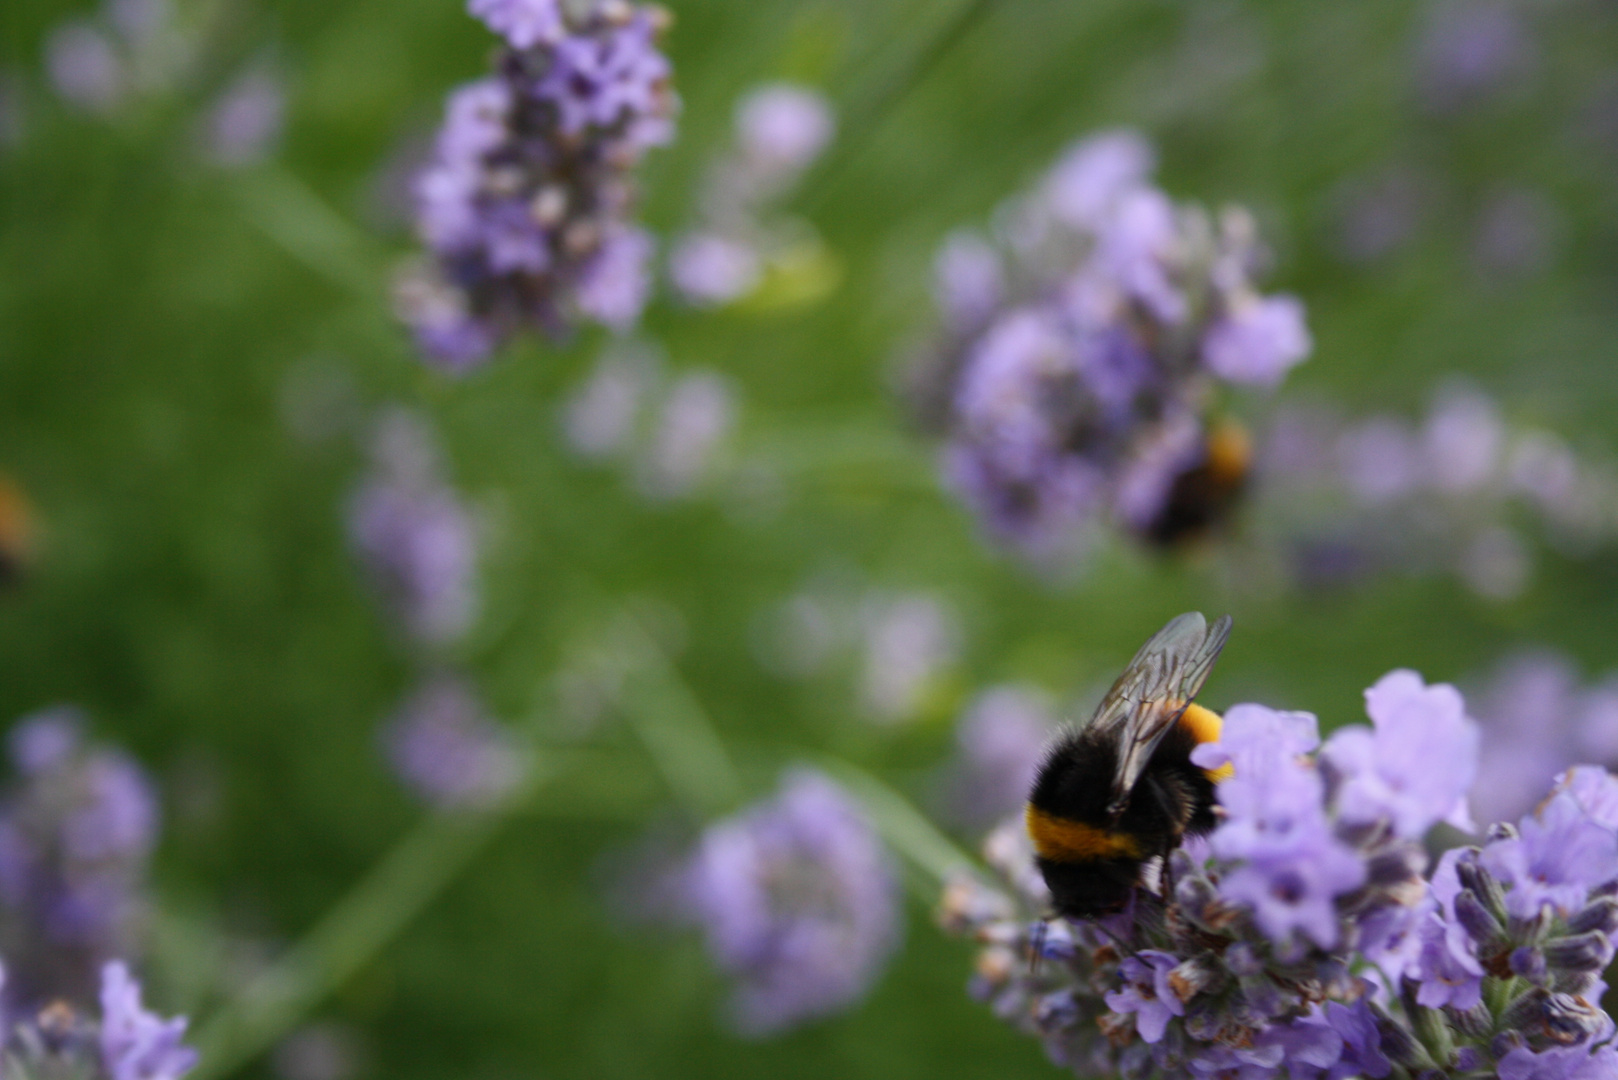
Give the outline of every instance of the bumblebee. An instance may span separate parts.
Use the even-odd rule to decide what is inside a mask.
[[[1045,754],[1026,806],[1026,826],[1058,916],[1091,918],[1123,909],[1149,860],[1166,857],[1186,836],[1206,833],[1215,826],[1215,784],[1229,775],[1228,768],[1207,772],[1189,761],[1195,746],[1219,739],[1221,716],[1192,702],[1228,638],[1232,622],[1228,614],[1209,625],[1200,613],[1186,613],[1175,618],[1145,643],[1110,689],[1085,727],[1060,737]]]
[[[1237,507],[1246,489],[1251,472],[1253,455],[1250,435],[1243,426],[1231,420],[1224,420],[1214,425],[1208,433],[1200,458],[1175,478],[1158,513],[1144,528],[1143,536],[1151,544],[1162,549],[1172,549],[1201,540],[1226,522]]]

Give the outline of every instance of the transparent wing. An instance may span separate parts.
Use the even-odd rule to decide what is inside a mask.
[[[1153,752],[1178,720],[1206,680],[1229,635],[1232,620],[1227,614],[1209,626],[1199,612],[1177,616],[1142,646],[1099,705],[1087,728],[1111,736],[1119,754],[1110,794],[1109,813],[1120,814]]]

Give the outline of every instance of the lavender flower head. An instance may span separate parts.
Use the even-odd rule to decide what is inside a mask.
[[[1366,692],[1373,729],[1343,729],[1320,748],[1313,715],[1242,704],[1228,711],[1220,739],[1195,751],[1198,766],[1234,769],[1217,787],[1224,817],[1210,839],[1177,850],[1155,885],[1138,887],[1128,909],[1098,921],[1041,920],[1049,903],[1020,823],[1009,822],[988,839],[983,851],[999,882],[964,875],[947,886],[939,915],[947,929],[974,937],[983,947],[968,989],[1016,1027],[1041,1039],[1052,1059],[1081,1075],[1200,1077],[1250,1080],[1409,1076],[1595,1077],[1615,1075],[1614,1024],[1599,1006],[1618,916],[1618,780],[1597,767],[1565,773],[1542,808],[1517,826],[1495,825],[1484,845],[1448,852],[1429,878],[1421,836],[1452,813],[1471,778],[1479,736],[1455,690],[1398,670]]]
[[[349,529],[352,545],[392,615],[396,617],[409,637],[428,645],[447,645],[467,633],[477,610],[476,572],[477,536],[474,522],[456,491],[442,478],[437,452],[423,421],[401,409],[386,414],[376,426],[372,449],[373,472],[353,498],[349,508]]]
[[[417,179],[418,225],[430,259],[400,281],[399,310],[430,359],[449,370],[462,370],[483,361],[500,343],[525,326],[558,333],[584,319],[624,332],[634,325],[647,296],[651,238],[629,220],[632,198],[631,172],[648,149],[671,141],[677,100],[669,86],[671,67],[655,44],[667,21],[661,9],[612,0],[573,4],[552,0],[472,0],[469,9],[505,39],[495,74],[457,90],[449,100],[433,161]]]
[[[794,257],[801,259],[805,251],[818,249],[818,240],[807,222],[779,215],[776,206],[827,148],[836,133],[836,118],[828,99],[816,89],[788,83],[769,83],[753,88],[737,103],[734,120],[734,145],[709,168],[701,197],[698,224],[679,239],[669,257],[669,273],[674,286],[690,304],[717,307],[744,298],[760,285],[771,268],[783,271]]]
[[[1047,697],[1035,688],[1019,685],[994,686],[977,695],[960,718],[956,729],[957,757],[946,790],[947,817],[969,828],[984,829],[1016,811],[1024,802],[1056,725],[1055,709]]]
[[[29,1078],[66,1076],[97,1080],[180,1080],[197,1062],[197,1052],[181,1042],[188,1024],[184,1016],[166,1020],[144,1009],[140,986],[123,961],[109,961],[99,969],[99,1013],[88,1008],[88,997],[77,1006],[59,997],[41,1009],[27,1011],[20,1020],[14,1012],[7,1015],[4,1033],[0,1033],[0,1054],[4,1055],[8,1075]],[[0,985],[4,985],[10,972],[0,971]]]
[[[70,709],[54,709],[22,720],[11,732],[8,742],[16,779],[0,805],[0,944],[10,961],[8,997],[29,1006],[57,996],[84,1001],[106,959],[131,953],[139,942],[146,909],[145,877],[158,826],[157,803],[148,781],[136,764],[116,750],[84,744],[81,719]]]
[[[488,716],[469,685],[456,677],[439,676],[429,679],[404,705],[383,732],[384,748],[397,776],[421,801],[440,809],[477,809],[490,807],[508,794],[520,778],[524,763],[512,734]]]
[[[1259,250],[1252,221],[1242,210],[1227,210],[1215,221],[1194,207],[1178,205],[1150,183],[1154,154],[1133,132],[1108,132],[1079,143],[1062,158],[1035,191],[1003,208],[992,240],[956,233],[939,254],[936,291],[946,328],[913,371],[912,383],[923,420],[946,437],[944,468],[949,481],[1000,539],[1038,558],[1070,549],[1098,524],[1113,523],[1157,543],[1202,531],[1223,510],[1205,504],[1228,501],[1247,474],[1245,452],[1215,447],[1209,422],[1209,396],[1219,383],[1272,388],[1312,349],[1301,303],[1289,296],[1263,296],[1251,281]]]
[[[880,972],[898,937],[898,887],[885,853],[861,808],[837,785],[819,773],[800,768],[787,774],[776,797],[708,828],[685,873],[683,890],[690,913],[705,927],[709,950],[718,966],[737,981],[729,1012],[736,1030],[750,1036],[766,1036],[849,1007],[862,996]]]

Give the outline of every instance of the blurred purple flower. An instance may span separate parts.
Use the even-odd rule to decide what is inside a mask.
[[[1447,111],[1469,104],[1520,78],[1532,62],[1534,47],[1517,5],[1507,0],[1446,0],[1432,5],[1417,46],[1417,81],[1424,105],[1436,111]]]
[[[1035,689],[1018,685],[1002,685],[983,691],[971,702],[956,728],[957,758],[947,789],[947,809],[949,817],[975,829],[996,823],[1023,806],[1046,747],[1057,727],[1050,701]]]
[[[1477,954],[1478,944],[1456,917],[1454,902],[1462,890],[1455,864],[1466,854],[1465,849],[1456,848],[1444,853],[1431,877],[1430,893],[1419,916],[1419,945],[1410,974],[1418,981],[1417,1001],[1430,1009],[1446,1006],[1462,1011],[1473,1009],[1481,1000],[1484,971]]]
[[[670,275],[675,286],[689,302],[702,305],[722,305],[745,295],[758,283],[761,274],[758,254],[751,245],[715,232],[698,231],[682,238],[670,255]]]
[[[103,960],[132,951],[138,942],[145,905],[145,874],[158,829],[157,801],[146,778],[133,762],[116,751],[83,744],[81,720],[71,709],[53,709],[24,719],[13,729],[8,743],[20,779],[0,805],[0,907],[9,912],[0,946],[11,965],[12,998],[32,1003],[57,995],[80,1001],[89,993]]]
[[[960,649],[960,628],[956,615],[941,598],[921,593],[876,596],[867,602],[862,616],[863,654],[860,697],[864,708],[881,721],[892,722],[910,719],[922,706],[940,672],[954,662]]]
[[[562,420],[565,442],[574,453],[589,459],[607,458],[628,450],[636,438],[641,413],[654,389],[661,360],[657,352],[643,344],[631,342],[620,345],[601,355],[588,377],[569,397],[564,406]]]
[[[1270,387],[1277,386],[1291,368],[1306,358],[1312,350],[1312,340],[1305,324],[1303,304],[1294,296],[1276,295],[1237,305],[1222,318],[1211,325],[1203,338],[1202,353],[1210,371],[1228,381]]]
[[[1544,904],[1566,916],[1584,905],[1591,888],[1618,879],[1618,835],[1595,819],[1572,792],[1556,793],[1535,812],[1520,819],[1518,836],[1494,841],[1483,850],[1482,864],[1509,889],[1506,900],[1508,911],[1521,918],[1533,918]]]
[[[421,800],[440,809],[482,809],[497,803],[515,786],[522,773],[521,756],[511,732],[488,716],[469,684],[458,678],[442,675],[431,678],[405,702],[383,733],[385,751],[400,780]]]
[[[217,164],[227,167],[240,167],[255,164],[269,155],[281,133],[286,111],[285,91],[280,78],[269,67],[259,66],[248,70],[228,86],[204,118],[203,141],[209,157]]]
[[[787,773],[777,796],[708,828],[686,872],[685,894],[692,913],[706,929],[709,950],[719,967],[738,980],[730,1010],[733,1025],[743,1034],[763,1037],[841,1010],[859,1000],[879,973],[897,938],[899,910],[896,882],[882,847],[860,807],[834,783],[816,772],[800,769]]]
[[[1106,1005],[1118,1014],[1135,1014],[1136,1031],[1146,1043],[1157,1043],[1162,1039],[1170,1017],[1184,1016],[1185,1008],[1175,992],[1169,977],[1180,961],[1176,956],[1157,950],[1145,950],[1123,960],[1119,969],[1124,982],[1123,989],[1105,994]]]
[[[935,287],[934,294],[935,302],[953,329],[968,330],[981,325],[1001,301],[1006,286],[1001,258],[990,244],[972,233],[963,231],[951,235],[941,248],[934,262]]]
[[[1155,153],[1149,142],[1136,131],[1121,129],[1095,134],[1073,145],[1051,170],[1045,182],[1044,198],[1051,211],[1061,222],[1074,229],[1094,231],[1103,227],[1122,195],[1147,185],[1156,165]]]
[[[1498,1065],[1498,1080],[1609,1080],[1618,1075],[1618,1047],[1608,1044],[1592,1050],[1587,1046],[1551,1047],[1537,1053],[1526,1046],[1518,1046],[1502,1057]]]
[[[166,1020],[144,1009],[141,1002],[141,987],[121,961],[113,961],[103,967],[100,996],[101,1012],[101,1056],[108,1080],[177,1080],[197,1064],[197,1052],[181,1043],[188,1023],[184,1016]]]
[[[795,176],[810,165],[830,143],[836,131],[836,118],[826,98],[817,91],[789,83],[770,83],[754,88],[736,106],[735,124],[740,153],[755,168],[774,176]]]
[[[641,488],[650,495],[667,498],[683,495],[699,483],[714,463],[719,450],[734,426],[737,409],[732,383],[717,371],[697,369],[683,373],[668,385],[646,445],[642,449],[638,468]]]
[[[125,65],[108,33],[92,22],[78,21],[62,25],[51,33],[46,45],[46,66],[53,88],[67,102],[86,111],[102,115],[110,113],[121,104],[127,92]]]
[[[1427,686],[1414,671],[1397,670],[1385,676],[1365,693],[1366,709],[1375,727],[1351,726],[1335,732],[1320,754],[1342,778],[1336,805],[1341,819],[1354,825],[1386,821],[1397,836],[1418,841],[1437,820],[1448,820],[1461,827],[1469,827],[1464,802],[1476,771],[1480,735],[1477,723],[1467,716],[1460,693],[1447,684]]]
[[[495,74],[452,93],[433,160],[417,179],[418,228],[431,257],[402,278],[397,293],[399,312],[431,359],[452,371],[466,370],[524,325],[558,333],[583,318],[626,332],[637,321],[648,294],[652,238],[627,220],[632,197],[629,172],[649,148],[671,141],[677,100],[669,86],[670,66],[655,44],[665,20],[658,9],[622,4],[569,5],[543,0],[473,0],[471,11],[508,39]]]
[[[445,645],[464,635],[473,622],[477,605],[476,579],[477,539],[475,525],[457,493],[441,477],[437,451],[422,420],[400,409],[387,414],[377,423],[373,441],[373,472],[353,498],[349,510],[349,529],[353,546],[388,607],[411,637],[429,645]]]

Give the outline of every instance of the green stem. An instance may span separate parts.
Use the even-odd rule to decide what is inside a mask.
[[[962,872],[983,874],[979,863],[940,831],[903,796],[871,774],[840,758],[820,755],[814,759],[863,804],[877,830],[891,847],[912,866],[926,874],[939,888]]]
[[[724,744],[700,702],[652,635],[646,632],[632,613],[626,613],[620,624],[621,639],[630,651],[631,669],[624,683],[623,714],[645,747],[674,795],[684,806],[706,819],[731,809],[740,797],[741,785]]]
[[[187,1080],[213,1080],[230,1075],[270,1047],[359,970],[436,899],[481,850],[514,809],[527,801],[551,773],[531,765],[523,782],[496,808],[482,812],[432,813],[388,854],[289,951],[255,978],[197,1031],[200,1061]]]
[[[378,299],[385,282],[385,255],[371,238],[352,224],[295,175],[277,167],[268,167],[241,178],[234,187],[245,217],[262,234],[293,257],[337,285],[373,302]]]

